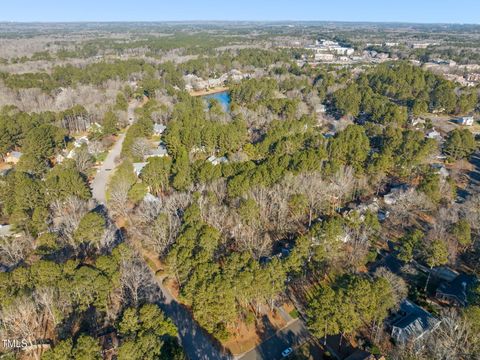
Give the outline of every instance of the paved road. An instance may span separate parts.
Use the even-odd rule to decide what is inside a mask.
[[[165,313],[174,322],[178,329],[180,340],[185,352],[190,360],[228,360],[232,359],[231,355],[222,353],[219,344],[216,344],[215,340],[202,329],[193,319],[189,311],[183,306],[174,300],[168,289],[163,284],[164,277],[161,277],[156,279],[163,295],[162,299],[159,303],[160,307]]]
[[[185,352],[190,360],[229,360],[233,358],[230,355],[222,353],[220,344],[217,343],[214,338],[210,337],[193,319],[191,313],[183,306],[176,301],[168,289],[163,284],[166,275],[158,276],[156,274],[155,279],[161,291],[160,300],[158,304],[164,312],[177,326],[180,340]],[[142,253],[143,257],[148,259],[147,264],[154,273],[162,269],[162,265],[157,256],[142,248]]]
[[[276,360],[282,359],[282,351],[289,347],[295,348],[299,346],[309,339],[309,331],[300,319],[296,319],[287,327],[279,331],[273,336],[262,343],[254,349],[236,358],[238,360]]]
[[[113,146],[110,150],[105,160],[97,171],[97,173],[94,179],[91,184],[93,198],[97,200],[99,204],[106,205],[106,190],[109,178],[111,174],[117,166],[116,159],[118,159],[120,155],[126,131],[119,135],[117,140]],[[129,123],[132,124],[134,120],[134,112],[135,108],[140,104],[136,101],[130,103],[127,111],[128,115]]]
[[[469,174],[470,180],[469,189],[472,194],[477,192],[480,191],[480,151],[477,150],[469,159],[470,163],[474,166],[474,168]]]

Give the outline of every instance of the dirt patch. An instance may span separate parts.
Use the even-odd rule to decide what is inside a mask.
[[[200,96],[208,95],[226,91],[229,89],[226,87],[215,87],[215,88],[203,90],[192,91],[189,93],[190,95],[195,97]]]
[[[0,171],[3,170],[9,169],[13,167],[11,165],[6,163],[2,161],[0,161]]]
[[[276,311],[271,311],[264,315],[262,315],[255,319],[252,323],[248,324],[245,322],[238,323],[236,327],[229,329],[230,333],[233,334],[229,339],[222,343],[223,346],[229,350],[232,354],[237,355],[250,351],[262,342],[275,335],[276,332],[287,325],[281,316]]]

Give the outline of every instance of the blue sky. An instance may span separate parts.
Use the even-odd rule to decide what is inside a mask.
[[[480,23],[480,0],[221,0],[85,0],[2,0],[0,4],[0,21],[167,21],[190,20],[303,20],[413,22],[432,23]]]

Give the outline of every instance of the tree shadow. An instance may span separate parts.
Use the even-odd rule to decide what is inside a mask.
[[[188,309],[174,300],[167,301],[162,289],[159,288],[160,299],[156,302],[162,310],[174,323],[177,326],[180,342],[189,360],[228,360],[233,358],[230,352],[226,349],[214,338],[209,334],[193,319],[192,315]]]

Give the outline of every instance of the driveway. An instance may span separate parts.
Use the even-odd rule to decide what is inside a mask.
[[[140,104],[136,101],[129,104],[127,113],[128,113],[129,124],[123,133],[118,136],[118,138],[113,146],[110,150],[105,160],[99,168],[98,167],[97,173],[91,184],[93,198],[100,204],[105,205],[106,203],[106,190],[109,178],[112,173],[115,169],[117,165],[116,161],[119,157],[121,153],[122,147],[125,137],[126,131],[130,125],[134,122],[134,110]]]

